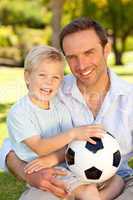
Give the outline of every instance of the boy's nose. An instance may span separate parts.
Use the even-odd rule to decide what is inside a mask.
[[[45,81],[45,84],[50,85],[52,84],[52,79],[51,78],[47,78]]]

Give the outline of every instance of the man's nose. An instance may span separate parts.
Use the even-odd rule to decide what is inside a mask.
[[[86,67],[85,61],[83,57],[79,57],[78,60],[78,67],[80,70],[84,70]]]

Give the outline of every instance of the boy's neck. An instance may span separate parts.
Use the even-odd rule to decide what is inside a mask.
[[[33,97],[29,96],[29,97],[33,104],[37,105],[38,107],[42,109],[47,110],[49,109],[49,104],[50,106],[49,101],[43,101],[45,102],[41,101],[40,101],[36,99]]]

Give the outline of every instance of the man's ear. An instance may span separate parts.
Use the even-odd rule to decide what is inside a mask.
[[[107,59],[109,55],[111,52],[112,47],[111,49],[112,46],[110,41],[107,41],[109,42],[105,45],[104,50],[104,55],[106,59]]]

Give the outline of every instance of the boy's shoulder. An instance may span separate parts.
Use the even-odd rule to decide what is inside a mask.
[[[9,116],[10,114],[14,114],[15,112],[15,114],[24,113],[24,112],[29,110],[29,105],[28,98],[29,97],[25,96],[20,99],[13,105],[12,106],[9,112]]]

